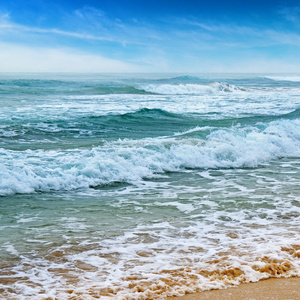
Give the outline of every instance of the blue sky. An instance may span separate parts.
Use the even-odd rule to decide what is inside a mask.
[[[176,0],[171,1],[141,0],[85,0],[61,1],[29,0],[0,0],[0,71],[18,71],[89,72],[246,72],[300,72],[300,1],[228,0],[220,1],[212,0],[208,1]]]

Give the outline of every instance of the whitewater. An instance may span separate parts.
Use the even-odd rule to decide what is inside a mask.
[[[0,78],[0,299],[122,299],[164,299],[168,297],[252,282],[271,277],[300,276],[300,78],[298,74],[18,74],[1,74]]]

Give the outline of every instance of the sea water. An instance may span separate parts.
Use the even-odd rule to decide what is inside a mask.
[[[164,299],[169,296],[225,287],[272,277],[286,277],[300,275],[300,78],[295,75],[182,74],[0,74],[0,299],[135,299]]]

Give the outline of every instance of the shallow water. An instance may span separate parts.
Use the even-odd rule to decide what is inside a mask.
[[[131,75],[1,74],[0,79],[0,238],[1,242],[0,295],[3,299],[94,299],[152,299],[215,288],[276,276],[300,275],[300,217],[300,78],[293,75],[264,76],[260,75],[195,75],[191,76],[135,74]]]

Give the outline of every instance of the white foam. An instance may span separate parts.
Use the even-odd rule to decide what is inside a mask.
[[[9,243],[5,243],[2,247],[6,249],[6,251],[14,255],[17,255],[18,257],[19,253],[15,248],[14,246]]]
[[[152,84],[141,87],[146,91],[154,93],[163,94],[175,95],[188,94],[202,94],[222,92],[234,92],[238,91],[240,92],[245,89],[236,87],[236,86],[224,83],[215,82],[207,85],[193,84],[164,84],[156,85]]]
[[[31,217],[27,218],[21,218],[17,220],[17,223],[26,223],[33,222],[39,219],[38,217]]]
[[[197,125],[196,127],[186,131],[182,132],[174,133],[174,136],[177,136],[186,135],[190,133],[199,132],[204,131],[211,130],[214,128],[210,126],[198,127]]]
[[[155,205],[158,206],[173,206],[177,208],[179,210],[186,213],[189,213],[195,210],[195,207],[191,204],[187,203],[173,202],[167,202],[163,203],[155,202]]]
[[[3,137],[14,137],[19,135],[19,133],[15,132],[17,131],[11,130],[6,130],[0,129],[0,138]]]

